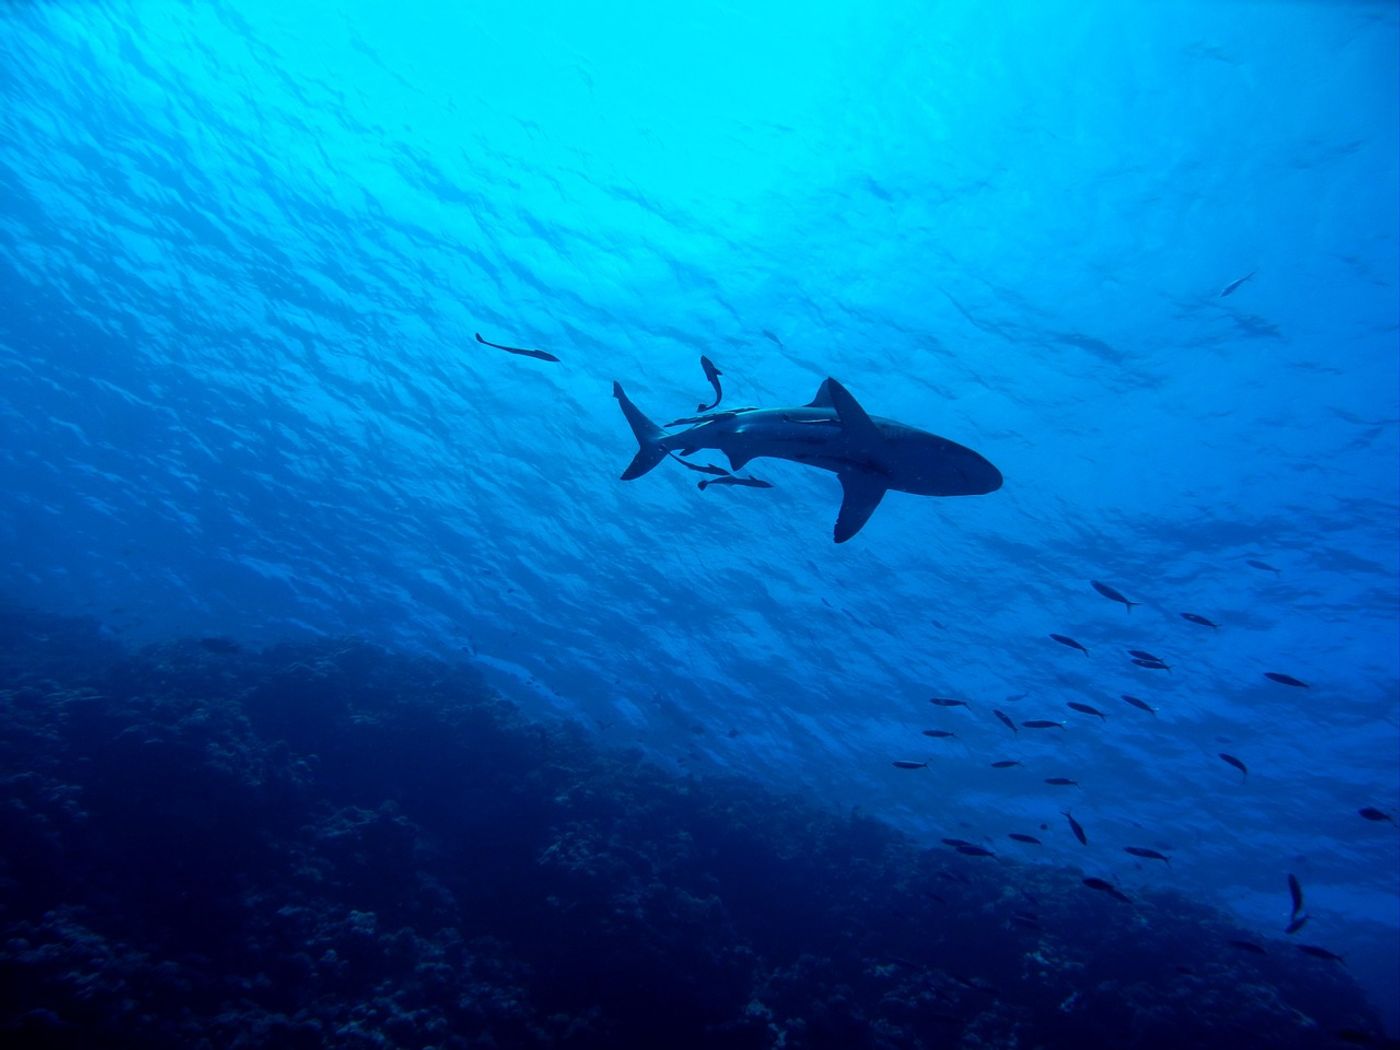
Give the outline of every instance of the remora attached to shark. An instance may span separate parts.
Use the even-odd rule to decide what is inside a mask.
[[[775,409],[751,409],[714,413],[686,430],[670,435],[643,414],[615,381],[613,391],[641,447],[620,478],[630,481],[648,472],[673,451],[685,456],[705,448],[725,453],[736,472],[758,457],[779,458],[835,472],[843,487],[843,499],[834,530],[835,543],[845,542],[861,529],[889,490],[932,496],[980,495],[995,491],[1003,485],[1001,472],[981,455],[957,443],[900,422],[869,415],[837,380],[828,377],[808,405]]]

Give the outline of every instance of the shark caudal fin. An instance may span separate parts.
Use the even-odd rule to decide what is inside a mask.
[[[613,395],[620,403],[623,412],[639,444],[639,450],[621,476],[621,480],[631,480],[646,474],[666,457],[668,451],[660,444],[667,434],[643,414],[627,396],[618,382],[614,381]]]

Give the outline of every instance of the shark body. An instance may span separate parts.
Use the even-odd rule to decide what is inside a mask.
[[[907,424],[869,415],[838,381],[828,377],[809,404],[788,408],[743,410],[711,414],[682,432],[668,434],[637,408],[616,381],[613,392],[638,441],[639,451],[621,476],[624,481],[642,477],[672,452],[684,455],[708,448],[725,454],[736,472],[754,458],[774,457],[835,472],[843,487],[843,499],[834,530],[835,543],[845,542],[861,529],[889,490],[929,496],[981,495],[1000,489],[1003,475],[981,455],[959,444]]]

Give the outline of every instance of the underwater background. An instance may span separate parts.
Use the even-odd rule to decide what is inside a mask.
[[[0,3],[0,1030],[12,1046],[1112,1046],[1377,1044],[1400,1028],[1400,301],[1400,57],[1395,3],[843,3],[799,5],[70,2]],[[975,448],[1005,475],[999,492],[946,499],[891,493],[857,537],[831,542],[842,489],[832,474],[772,458],[745,467],[773,488],[707,487],[676,462],[621,482],[637,444],[612,395],[614,380],[658,423],[714,400],[700,356],[720,367],[725,408],[803,406],[832,375],[868,410]],[[559,358],[503,353],[475,337]]]

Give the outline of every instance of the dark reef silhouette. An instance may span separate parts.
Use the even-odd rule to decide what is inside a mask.
[[[1376,1018],[1343,968],[1280,950],[1259,956],[1227,946],[1245,934],[1221,915],[1170,893],[1134,893],[1131,905],[1085,889],[1079,872],[928,849],[872,819],[829,811],[733,777],[677,777],[650,764],[639,750],[603,748],[576,723],[534,721],[487,689],[473,669],[348,641],[252,648],[183,640],[130,653],[102,636],[97,624],[9,610],[0,614],[0,1033],[6,1047],[842,1048],[994,1047],[1306,1047],[1378,1030]]]

